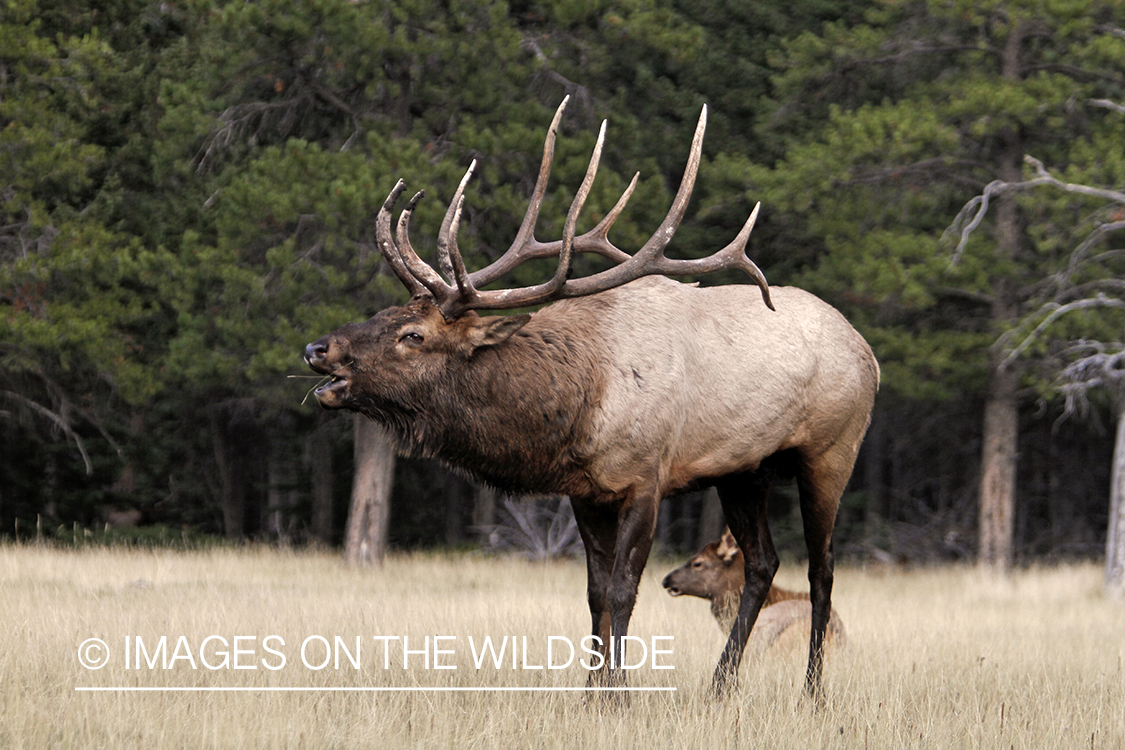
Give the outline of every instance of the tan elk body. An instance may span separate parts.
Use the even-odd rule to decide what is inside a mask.
[[[756,290],[745,286],[695,287],[652,276],[599,296],[604,309],[592,314],[582,310],[584,300],[557,304],[545,310],[542,325],[551,326],[558,316],[582,316],[591,321],[589,340],[598,353],[606,389],[595,411],[585,469],[600,495],[625,493],[640,477],[657,472],[653,480],[668,493],[686,487],[702,477],[718,477],[754,469],[768,456],[816,440],[833,439],[849,431],[854,451],[862,438],[868,416],[854,414],[853,404],[863,399],[865,384],[855,369],[865,356],[866,344],[836,310],[801,289],[772,287],[776,313],[762,306]],[[829,356],[809,357],[812,350]],[[760,342],[772,341],[766,350]]]
[[[832,583],[831,534],[838,504],[866,428],[878,380],[878,367],[865,341],[834,308],[800,289],[771,287],[744,251],[758,208],[732,243],[712,256],[690,261],[666,258],[663,253],[685,211],[700,158],[707,109],[700,118],[682,185],[663,224],[632,256],[611,245],[607,233],[632,193],[636,178],[611,212],[592,231],[576,236],[576,221],[597,169],[605,127],[565,222],[562,241],[539,242],[533,232],[552,162],[561,105],[546,138],[543,161],[527,214],[510,249],[489,267],[468,273],[456,245],[467,175],[454,196],[438,239],[440,273],[417,257],[409,240],[409,221],[419,193],[406,205],[392,233],[390,215],[405,186],[398,183],[376,218],[377,240],[388,264],[413,295],[407,304],[385,310],[364,323],[350,323],[306,346],[305,362],[331,379],[314,391],[323,407],[355,410],[389,426],[405,450],[435,456],[507,491],[569,494],[587,555],[588,599],[593,629],[609,662],[620,666],[638,584],[652,544],[660,498],[683,488],[716,485],[729,526],[745,555],[746,587],[713,683],[720,694],[733,683],[745,644],[778,564],[764,513],[769,484],[778,477],[797,477],[809,550],[812,614],[806,689],[817,692]],[[484,288],[529,258],[559,257],[558,269],[550,282],[522,289]],[[757,285],[701,288],[657,276],[707,273],[725,268],[743,269]],[[598,252],[616,265],[590,277],[570,278],[570,263],[575,252]],[[532,314],[480,317],[475,311],[522,307],[555,301]],[[596,672],[593,679],[617,687],[624,681],[619,667]]]
[[[723,634],[729,633],[735,622],[745,580],[743,556],[728,528],[719,539],[707,544],[683,565],[670,572],[661,583],[671,596],[692,596],[709,600],[712,615]],[[786,647],[796,644],[796,639],[789,637],[790,632],[807,640],[811,623],[811,603],[807,594],[771,585],[748,641],[748,647],[766,648],[784,642]],[[833,607],[830,614],[825,643],[843,644],[846,636],[841,618]]]

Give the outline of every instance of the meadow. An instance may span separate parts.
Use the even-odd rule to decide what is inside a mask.
[[[177,748],[550,747],[725,748],[738,746],[845,748],[1122,748],[1125,743],[1125,607],[1102,597],[1100,568],[1087,563],[1022,570],[1002,581],[964,567],[894,570],[842,566],[837,570],[834,603],[847,628],[848,644],[827,654],[824,706],[817,711],[801,694],[805,655],[799,648],[746,656],[737,694],[716,704],[706,692],[723,639],[703,600],[668,597],[658,581],[678,561],[653,559],[645,573],[630,633],[647,644],[629,643],[630,685],[652,690],[633,692],[626,708],[569,689],[587,684],[580,639],[588,633],[584,565],[577,561],[538,562],[469,554],[392,556],[379,570],[349,569],[336,554],[257,547],[183,551],[0,545],[0,748]],[[804,586],[804,570],[786,565],[777,580],[791,589]],[[481,651],[485,636],[509,649],[497,661]]]

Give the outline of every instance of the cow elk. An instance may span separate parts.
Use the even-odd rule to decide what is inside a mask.
[[[723,633],[728,634],[734,625],[745,581],[744,557],[729,529],[725,529],[720,539],[707,544],[683,565],[670,572],[661,583],[671,596],[694,596],[709,600],[711,612]],[[788,590],[776,585],[771,585],[750,635],[749,646],[763,648],[774,645],[782,635],[801,629],[809,630],[811,621],[811,603],[807,594]],[[834,608],[830,612],[825,643],[841,644],[846,638],[841,620]]]
[[[797,288],[772,288],[744,251],[758,207],[731,244],[713,255],[696,260],[670,259],[663,252],[685,213],[700,160],[707,110],[701,114],[680,188],[665,219],[649,240],[632,256],[613,245],[607,235],[634,190],[636,176],[616,205],[594,229],[577,236],[576,223],[596,173],[605,136],[605,122],[558,241],[540,242],[533,232],[549,176],[564,99],[548,130],[539,174],[525,217],[510,248],[489,266],[469,273],[457,247],[467,174],[454,195],[437,238],[439,272],[420,259],[410,243],[409,222],[421,192],[407,203],[392,233],[392,212],[405,187],[400,179],[375,219],[377,241],[386,262],[413,296],[406,304],[386,309],[365,322],[346,324],[305,347],[306,364],[328,378],[314,392],[322,406],[357,411],[389,427],[405,452],[439,458],[506,492],[569,494],[585,547],[592,632],[620,666],[638,586],[653,540],[658,505],[664,495],[715,484],[732,533],[745,555],[746,586],[712,685],[719,696],[733,685],[746,642],[779,564],[765,517],[767,491],[776,477],[797,477],[809,559],[812,617],[806,690],[817,694],[833,577],[832,532],[837,509],[867,425],[878,382],[878,366],[866,342],[833,307]],[[554,278],[535,286],[516,289],[484,289],[529,258],[559,258]],[[759,287],[683,285],[662,276],[701,274],[732,268],[746,272]],[[588,277],[569,278],[573,255],[593,252],[613,261],[613,267]],[[482,318],[477,311],[533,306],[559,300],[535,312]],[[623,685],[620,668],[595,672],[595,682]]]

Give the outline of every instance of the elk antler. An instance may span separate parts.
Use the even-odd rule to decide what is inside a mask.
[[[466,187],[477,162],[471,163],[447,210],[438,238],[439,274],[415,253],[409,239],[409,219],[423,192],[414,195],[400,216],[394,239],[391,235],[391,212],[406,186],[400,179],[378,213],[376,224],[377,241],[389,265],[412,295],[429,294],[448,321],[471,309],[507,309],[529,306],[557,299],[589,295],[623,285],[642,276],[656,274],[680,276],[736,268],[745,271],[760,287],[764,302],[772,310],[768,284],[760,269],[745,255],[745,248],[761,204],[756,205],[741,231],[729,245],[711,256],[695,260],[669,259],[663,253],[685,213],[699,165],[707,115],[706,105],[700,115],[682,182],[671,207],[656,233],[633,256],[619,249],[608,240],[608,232],[624,208],[637,183],[638,172],[612,210],[591,231],[576,237],[576,221],[592,186],[604,143],[607,124],[603,121],[586,174],[568,212],[561,240],[543,243],[534,238],[534,230],[551,169],[558,126],[570,97],[566,97],[557,109],[546,136],[539,174],[523,222],[510,248],[499,259],[483,269],[468,274],[456,242]],[[530,259],[559,257],[557,269],[551,280],[531,287],[481,291],[483,287]],[[575,252],[593,252],[615,261],[616,266],[588,277],[568,279]]]

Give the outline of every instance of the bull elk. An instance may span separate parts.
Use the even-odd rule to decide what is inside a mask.
[[[671,596],[694,596],[709,600],[711,612],[723,634],[729,633],[735,623],[744,585],[744,557],[728,527],[718,540],[709,543],[685,563],[664,577],[662,584]],[[811,606],[808,594],[788,590],[771,584],[761,610],[750,634],[750,642],[765,648],[773,644],[785,633],[811,621]],[[832,607],[826,631],[826,643],[834,641],[840,644],[845,638],[844,629],[838,613]]]
[[[797,477],[808,551],[813,615],[805,689],[817,694],[833,577],[831,534],[840,498],[866,429],[878,381],[878,366],[866,342],[834,308],[799,288],[771,288],[744,250],[759,208],[725,249],[698,260],[670,259],[663,254],[687,208],[700,159],[707,109],[700,115],[681,186],[665,219],[649,240],[632,256],[611,243],[607,234],[633,192],[637,176],[598,226],[577,236],[576,223],[595,176],[605,136],[604,121],[586,173],[567,215],[560,241],[538,242],[533,233],[549,176],[564,99],[547,132],[539,174],[525,217],[510,248],[492,264],[469,274],[458,249],[458,231],[470,166],[448,208],[437,239],[439,272],[418,257],[409,238],[410,217],[422,193],[409,200],[392,234],[392,212],[406,186],[399,180],[376,217],[376,239],[386,262],[413,296],[405,305],[388,308],[363,323],[349,323],[306,346],[304,361],[329,379],[314,391],[321,406],[357,411],[387,426],[408,453],[436,457],[506,492],[569,494],[586,551],[589,611],[603,651],[619,666],[640,579],[652,545],[659,501],[672,492],[716,484],[727,521],[745,556],[745,585],[734,625],[713,677],[719,696],[734,683],[747,639],[779,563],[767,525],[766,494],[777,476]],[[516,289],[483,289],[528,259],[559,257],[554,277],[539,285]],[[732,268],[744,270],[760,289],[737,285],[701,288],[672,281],[664,275],[702,274]],[[589,277],[569,278],[574,253],[596,253],[613,261],[613,267]],[[476,312],[531,306],[559,300],[532,313],[482,317]],[[624,684],[620,668],[596,672],[598,683]]]

